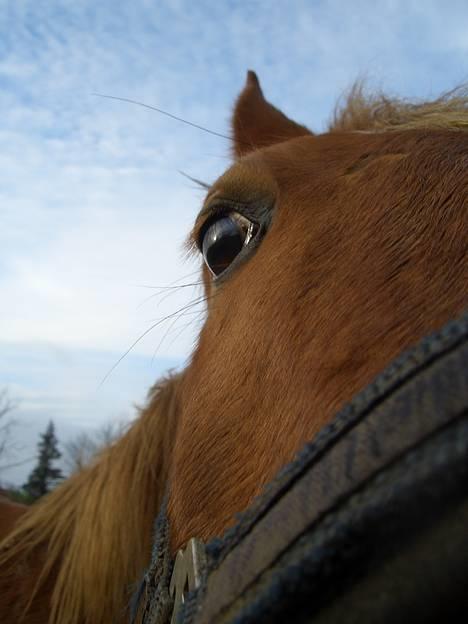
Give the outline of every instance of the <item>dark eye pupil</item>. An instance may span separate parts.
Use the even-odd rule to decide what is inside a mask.
[[[211,224],[207,229],[203,237],[202,248],[202,252],[207,265],[214,275],[218,275],[224,271],[232,262],[242,249],[245,238],[245,233],[239,224],[229,217],[222,217]]]

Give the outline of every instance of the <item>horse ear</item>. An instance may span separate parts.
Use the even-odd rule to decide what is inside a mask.
[[[247,153],[256,149],[301,136],[313,134],[307,128],[291,120],[264,98],[257,75],[252,71],[248,71],[245,87],[239,96],[235,105],[232,121],[233,135],[233,154],[235,158],[239,158]]]

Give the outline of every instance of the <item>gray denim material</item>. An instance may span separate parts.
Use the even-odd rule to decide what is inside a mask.
[[[130,620],[132,624],[162,624],[170,621],[173,604],[169,594],[169,587],[173,564],[169,549],[169,528],[167,520],[167,497],[166,495],[155,522],[151,563],[130,603]]]

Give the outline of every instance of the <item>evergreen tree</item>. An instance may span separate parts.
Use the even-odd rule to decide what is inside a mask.
[[[30,474],[28,480],[24,486],[25,491],[34,499],[37,499],[50,491],[63,476],[60,468],[54,467],[53,462],[61,457],[61,453],[58,449],[58,442],[55,433],[54,423],[50,421],[45,432],[39,437],[41,438],[38,444],[38,461],[36,466]]]

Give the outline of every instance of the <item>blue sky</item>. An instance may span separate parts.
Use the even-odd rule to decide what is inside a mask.
[[[33,454],[37,435],[51,416],[63,441],[80,429],[90,429],[113,419],[132,418],[134,403],[143,401],[147,386],[168,367],[183,364],[193,347],[201,307],[195,307],[171,326],[172,318],[149,333],[101,387],[99,382],[128,347],[153,323],[193,300],[200,292],[187,287],[162,301],[155,291],[141,286],[196,281],[197,260],[186,260],[181,246],[202,201],[202,192],[179,174],[180,170],[210,183],[229,163],[229,142],[138,107],[93,96],[94,92],[135,99],[163,109],[221,133],[228,133],[231,107],[249,68],[256,69],[268,98],[294,118],[319,131],[324,128],[337,97],[357,77],[367,75],[370,84],[398,96],[428,98],[468,80],[468,5],[465,0],[371,1],[280,1],[234,2],[125,0],[121,2],[5,0],[0,5],[0,293],[0,388],[7,387],[18,404],[16,436],[23,449],[16,459]],[[30,464],[0,474],[0,480],[22,481]]]

